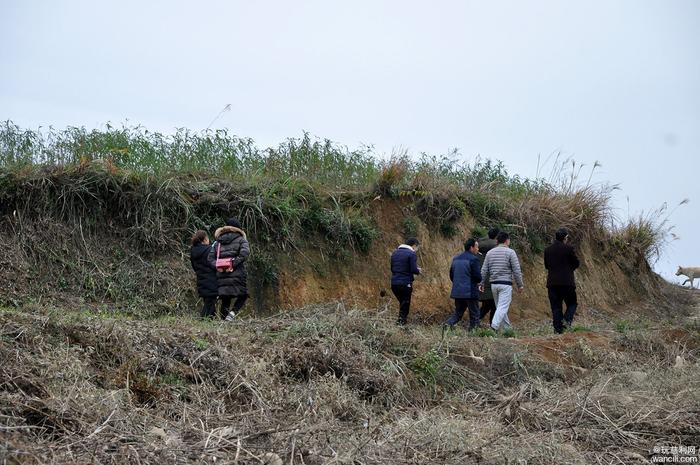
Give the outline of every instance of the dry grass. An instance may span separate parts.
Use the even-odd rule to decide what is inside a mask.
[[[130,243],[144,251],[171,248],[196,229],[212,229],[227,217],[237,215],[253,236],[266,244],[280,244],[289,247],[311,229],[328,243],[327,251],[337,250],[337,245],[348,243],[353,251],[368,251],[376,232],[368,214],[373,196],[401,198],[410,214],[418,216],[429,228],[451,238],[459,229],[459,223],[471,217],[479,230],[497,226],[514,234],[514,244],[524,252],[539,253],[558,227],[570,227],[576,240],[625,246],[625,254],[640,254],[648,260],[654,258],[671,233],[666,220],[656,212],[638,219],[616,221],[611,212],[610,193],[616,187],[590,183],[598,164],[594,164],[588,177],[574,161],[554,158],[548,179],[538,173],[534,180],[510,174],[502,163],[477,158],[465,163],[456,151],[440,156],[409,157],[406,152],[398,152],[388,161],[382,162],[368,146],[353,150],[305,134],[299,139],[289,139],[275,148],[259,149],[253,142],[221,131],[196,134],[183,128],[172,135],[154,133],[137,126],[88,131],[83,128],[39,131],[24,130],[8,121],[0,125],[0,214],[8,216],[16,212],[29,220],[49,217],[89,232],[99,223],[115,227]]]
[[[0,265],[11,278],[0,281],[1,300],[18,308],[0,311],[0,460],[4,463],[131,463],[304,464],[447,463],[636,463],[657,444],[699,444],[698,351],[700,337],[696,328],[669,327],[659,318],[695,304],[670,295],[651,272],[648,261],[669,231],[651,215],[622,228],[611,227],[609,188],[576,182],[581,169],[573,164],[570,176],[556,170],[549,182],[524,180],[508,174],[501,163],[456,164],[448,157],[396,158],[381,166],[367,151],[351,151],[304,137],[263,153],[248,141],[215,132],[191,139],[187,130],[171,139],[139,130],[67,131],[48,139],[6,124],[0,138],[6,149],[0,162]],[[640,296],[662,295],[653,325],[632,328],[609,321],[596,322],[594,333],[507,339],[470,337],[460,330],[442,339],[437,328],[415,327],[406,331],[389,324],[390,315],[333,304],[224,325],[171,316],[191,313],[191,276],[182,244],[193,229],[212,229],[230,216],[239,216],[255,242],[250,287],[273,283],[278,272],[274,253],[287,254],[305,240],[323,251],[368,252],[377,231],[369,211],[376,194],[398,198],[410,215],[448,236],[470,215],[477,227],[499,225],[515,234],[518,246],[537,252],[558,226],[569,226],[579,244],[595,252],[592,259],[615,260],[638,283]],[[111,302],[108,314],[77,312],[96,302]]]
[[[0,312],[0,456],[7,463],[77,464],[100,463],[334,464],[502,463],[526,459],[528,464],[575,463],[641,463],[655,444],[697,444],[700,437],[700,372],[698,368],[700,337],[697,329],[661,327],[623,332],[601,329],[594,338],[576,333],[566,335],[573,343],[560,346],[555,336],[518,339],[468,337],[461,329],[441,339],[438,328],[416,327],[405,330],[391,325],[389,315],[332,304],[263,319],[244,319],[230,326],[181,318],[142,320],[34,307]],[[541,347],[559,347],[550,358]]]
[[[363,194],[374,191],[386,196],[411,196],[424,211],[423,216],[437,227],[449,226],[469,209],[484,224],[504,224],[518,221],[518,208],[510,214],[504,208],[536,196],[573,197],[580,193],[589,194],[595,190],[589,182],[581,189],[580,170],[562,171],[567,163],[556,164],[550,179],[538,178],[533,181],[509,174],[502,163],[478,158],[469,163],[459,161],[460,155],[455,150],[442,157],[423,154],[418,160],[410,158],[406,151],[398,152],[387,162],[381,162],[368,146],[354,151],[327,141],[315,140],[306,133],[301,139],[288,139],[278,147],[261,150],[249,139],[243,139],[222,131],[195,134],[185,129],[166,135],[148,131],[141,127],[127,127],[88,131],[83,128],[51,129],[43,131],[25,130],[8,121],[0,125],[0,169],[9,173],[20,170],[25,178],[33,169],[55,167],[70,173],[73,166],[85,170],[89,182],[91,165],[104,165],[115,175],[114,184],[119,184],[119,175],[125,174],[135,182],[142,177],[149,183],[167,183],[178,197],[187,198],[190,190],[174,177],[223,178],[247,186],[263,183],[305,180],[337,195],[348,193]],[[70,208],[73,194],[83,192],[84,183],[77,181],[75,192],[61,197]],[[529,223],[548,220],[547,216],[529,217]],[[89,193],[98,199],[102,197],[97,189],[88,189]],[[556,214],[555,223],[567,220],[566,216]],[[517,226],[528,227],[533,225],[517,222]],[[598,203],[590,203],[591,208],[599,207]],[[6,194],[0,188],[0,197]]]

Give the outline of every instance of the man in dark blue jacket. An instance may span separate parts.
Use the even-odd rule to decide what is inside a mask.
[[[417,265],[417,257],[416,252],[419,246],[419,241],[415,238],[409,238],[405,244],[399,245],[397,249],[392,253],[390,263],[392,275],[391,280],[391,285],[392,291],[399,302],[399,317],[397,323],[400,325],[405,325],[407,321],[407,317],[409,312],[413,287],[414,275],[420,274],[421,270]]]
[[[479,326],[480,317],[479,300],[479,291],[478,286],[482,279],[480,262],[478,254],[479,252],[479,245],[476,240],[469,238],[464,245],[464,252],[454,257],[451,264],[450,273],[450,278],[452,282],[452,288],[450,297],[455,300],[455,311],[445,323],[446,326],[452,327],[460,321],[464,314],[466,309],[469,308],[469,329],[472,330]]]

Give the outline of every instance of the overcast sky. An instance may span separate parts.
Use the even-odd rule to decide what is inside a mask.
[[[351,147],[371,143],[382,156],[401,146],[413,153],[442,154],[455,147],[466,160],[477,155],[502,160],[513,174],[535,176],[538,156],[560,151],[584,164],[603,163],[593,180],[621,184],[615,200],[621,217],[634,214],[690,198],[691,203],[676,210],[670,218],[680,238],[669,247],[656,268],[668,278],[679,264],[700,267],[700,248],[694,234],[700,227],[700,188],[697,181],[700,171],[700,0],[506,1],[259,1],[186,2],[182,1],[62,1],[0,0],[0,117],[33,129],[40,125],[101,127],[105,122],[141,124],[151,129],[169,132],[178,126],[202,130],[228,102],[233,106],[212,127],[225,127],[266,147],[306,131]]]

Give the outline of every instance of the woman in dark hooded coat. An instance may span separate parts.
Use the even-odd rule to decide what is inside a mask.
[[[209,259],[210,243],[206,231],[199,230],[192,236],[191,259],[191,263],[197,278],[197,288],[199,296],[203,299],[204,304],[201,313],[202,318],[213,317],[215,313],[215,307],[218,294],[218,282],[214,265]]]
[[[214,263],[218,259],[232,258],[232,270],[217,270],[218,292],[219,297],[222,302],[220,312],[222,319],[229,321],[233,320],[245,303],[248,297],[247,282],[247,275],[245,263],[250,253],[250,248],[245,233],[241,228],[240,222],[234,218],[227,220],[227,225],[215,231],[215,242],[209,252],[209,262]],[[231,310],[231,302],[235,297],[235,302]]]

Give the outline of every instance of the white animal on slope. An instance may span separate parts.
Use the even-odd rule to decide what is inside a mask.
[[[691,289],[693,286],[693,282],[695,278],[700,278],[700,267],[686,267],[686,268],[679,266],[675,276],[685,275],[688,279],[685,280],[681,285],[685,285],[685,283],[690,282]]]

